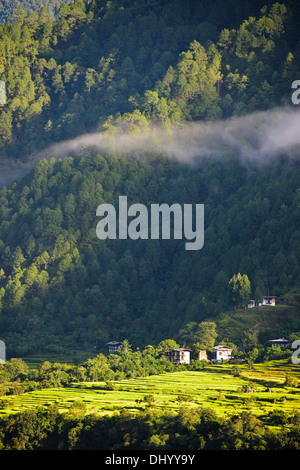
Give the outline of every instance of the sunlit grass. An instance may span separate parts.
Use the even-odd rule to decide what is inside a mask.
[[[109,415],[126,409],[133,413],[151,406],[161,408],[166,407],[175,411],[184,405],[191,407],[199,406],[212,408],[220,416],[251,410],[257,416],[266,414],[275,409],[291,412],[296,410],[300,411],[300,392],[298,387],[285,385],[285,380],[287,375],[299,378],[297,366],[290,365],[282,361],[275,361],[268,363],[255,365],[253,370],[249,370],[247,365],[240,366],[240,376],[235,376],[231,373],[233,365],[224,364],[216,364],[203,371],[183,371],[154,376],[115,381],[113,390],[105,390],[106,382],[75,383],[68,387],[47,389],[29,392],[16,396],[3,397],[2,400],[8,400],[9,406],[0,410],[1,415],[18,412],[39,406],[48,407],[55,404],[61,412],[66,412],[74,402],[80,402],[84,404],[87,413],[96,413],[100,415]],[[254,390],[250,393],[246,393],[242,390],[248,385]],[[272,392],[266,391],[271,384]]]

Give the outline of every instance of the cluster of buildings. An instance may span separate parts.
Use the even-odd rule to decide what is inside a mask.
[[[177,349],[172,349],[170,348],[165,350],[165,358],[174,364],[190,364],[190,355],[191,351],[187,348],[181,347]],[[213,347],[213,357],[209,360],[213,362],[218,361],[218,362],[230,360],[232,358],[232,354],[233,348],[225,345],[218,345]],[[272,346],[278,346],[283,349],[287,349],[290,345],[290,341],[284,338],[277,338],[279,339],[269,340]],[[208,360],[206,350],[200,350],[198,354],[198,360]]]
[[[165,350],[165,358],[174,364],[190,364],[190,355],[191,351],[186,348],[170,349]],[[233,349],[227,346],[221,345],[213,347],[213,357],[212,361],[218,361],[227,360],[231,359],[231,356]],[[198,354],[198,360],[208,360],[206,350],[200,350]]]
[[[166,359],[170,361],[174,364],[186,364],[190,363],[190,355],[191,351],[186,348],[180,348],[176,349],[166,349],[165,354]],[[213,361],[218,361],[227,360],[231,359],[231,356],[233,349],[227,346],[221,345],[213,347]],[[208,360],[206,350],[200,350],[198,354],[198,360]]]
[[[191,350],[187,348],[182,347],[178,348],[167,348],[164,353],[166,359],[172,363],[177,365],[190,363],[190,358]],[[233,348],[229,347],[225,345],[218,345],[213,347],[213,358],[209,360],[213,361],[226,361],[232,359],[232,354]],[[278,346],[283,349],[287,349],[290,345],[289,339],[281,338],[277,338],[279,339],[269,340],[272,346]],[[122,346],[121,342],[114,341],[108,343],[109,350],[109,354],[112,354],[119,350]],[[208,360],[206,350],[200,350],[198,354],[198,360]]]
[[[256,306],[275,306],[276,302],[276,296],[262,296],[262,300],[260,301],[250,300],[247,307],[250,308],[252,308]]]
[[[183,348],[173,349],[170,348],[165,351],[165,355],[166,359],[170,361],[174,364],[190,364],[190,355],[191,351],[187,348]],[[213,357],[210,361],[226,361],[232,359],[232,354],[233,348],[225,345],[218,345],[213,347]],[[269,343],[273,346],[281,347],[281,349],[287,349],[290,345],[290,341],[284,338],[277,338],[279,339],[269,340]],[[200,350],[198,354],[198,360],[208,360],[206,350]]]
[[[167,360],[174,364],[190,364],[190,358],[191,350],[183,347],[177,348],[167,348],[164,353]],[[233,348],[223,345],[218,345],[213,347],[213,356],[212,361],[219,361],[228,360],[232,358],[232,354]],[[262,301],[258,301],[250,300],[247,308],[252,308],[256,306],[275,306],[276,302],[276,296],[263,296]],[[272,346],[278,346],[284,349],[288,348],[290,344],[289,340],[282,338],[277,338],[279,339],[269,340]],[[109,354],[113,354],[121,348],[122,348],[122,343],[115,341],[107,343],[109,352]],[[206,350],[200,350],[198,354],[198,360],[208,360]]]
[[[191,350],[187,348],[181,347],[176,349],[171,348],[167,348],[164,353],[167,360],[168,360],[174,364],[190,364],[190,356]],[[218,345],[213,348],[214,352],[214,356],[213,360],[217,360],[218,361],[231,359],[232,348],[222,345]],[[122,344],[117,341],[112,341],[107,343],[108,349],[109,354],[113,354],[122,348]],[[208,360],[207,355],[205,350],[200,350],[198,354],[198,360]]]

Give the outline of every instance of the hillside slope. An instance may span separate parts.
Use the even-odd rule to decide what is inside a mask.
[[[0,0],[0,23],[3,23],[7,21],[11,22],[15,20],[18,14],[21,10],[28,14],[31,14],[31,18],[33,19],[34,15],[38,15],[40,11],[43,7],[47,9],[48,13],[53,17],[58,10],[60,5],[63,3],[70,3],[70,1],[56,0]]]
[[[243,344],[248,333],[252,334],[253,340],[265,347],[270,346],[269,340],[283,337],[288,338],[291,333],[299,332],[300,320],[299,316],[300,304],[299,293],[293,293],[277,298],[277,305],[270,307],[265,306],[248,309],[233,309],[229,312],[220,314],[213,318],[217,325],[219,338],[228,338],[242,349],[246,345],[249,350],[251,346],[247,343]]]
[[[292,0],[282,3],[266,1],[244,1],[237,7],[234,1],[222,0],[210,2],[191,0],[185,2],[170,0],[165,2],[141,0],[133,1],[75,0],[70,5],[62,4],[54,21],[43,9],[37,17],[21,14],[10,24],[0,25],[0,78],[6,83],[7,101],[4,107],[0,105],[0,160],[27,159],[29,155],[55,142],[71,138],[90,131],[104,128],[116,119],[132,127],[154,122],[167,126],[188,120],[208,120],[272,108],[290,101],[291,85],[296,78],[300,63],[298,19],[299,15],[299,2]]]
[[[300,64],[297,2],[245,2],[243,8],[230,1],[231,10],[225,9],[225,2],[168,1],[75,1],[70,5],[61,5],[56,21],[44,12],[35,21],[24,15],[12,24],[0,25],[0,75],[7,85],[7,104],[0,107],[0,160],[8,166],[8,173],[0,176],[0,182],[18,175],[20,161],[29,161],[33,170],[17,182],[0,190],[0,332],[10,355],[22,355],[40,351],[67,351],[69,347],[103,348],[107,341],[127,339],[136,347],[174,337],[187,324],[217,317],[222,312],[233,312],[239,303],[228,283],[236,275],[247,276],[254,299],[268,293],[283,296],[298,289],[300,278],[300,186],[299,149],[288,140],[281,148],[282,127],[266,135],[254,132],[264,128],[262,116],[243,121],[243,130],[238,126],[227,136],[235,142],[230,146],[221,140],[225,118],[247,116],[252,112],[290,103],[291,82],[299,75]],[[99,240],[96,235],[98,204],[111,203],[117,206],[119,195],[127,195],[129,203],[205,204],[205,246],[199,251],[185,251],[183,240]],[[183,144],[179,161],[170,157],[161,145],[158,152],[152,133],[152,147],[134,146],[154,126],[165,135],[199,121],[209,125],[202,129],[205,145],[185,134],[186,141],[200,159],[192,162],[187,160],[188,146]],[[108,150],[91,146],[71,154],[61,145],[58,159],[51,145],[95,130],[122,146]],[[286,334],[300,330],[297,314],[283,326]],[[237,142],[250,150],[254,160],[245,161]],[[229,334],[231,330],[222,319],[220,333]],[[260,150],[269,145],[271,150],[267,161]],[[134,152],[121,145],[129,140],[133,143]],[[125,142],[118,134],[120,128],[125,134]],[[229,118],[226,126],[235,126]],[[212,135],[206,142],[208,128]],[[291,114],[288,125],[296,115]]]
[[[71,157],[58,161],[42,161],[32,173],[10,189],[3,188],[0,193],[1,201],[0,249],[1,253],[1,309],[0,325],[3,337],[15,350],[32,351],[41,348],[60,349],[71,345],[103,345],[106,341],[127,338],[136,346],[158,341],[175,335],[188,322],[202,320],[234,306],[229,281],[235,273],[247,274],[251,283],[252,295],[272,293],[279,296],[299,286],[299,185],[300,169],[298,163],[280,161],[268,168],[266,172],[249,172],[235,159],[225,162],[207,162],[195,169],[159,156],[140,160],[118,156],[96,156]],[[136,201],[147,206],[151,203],[203,203],[205,207],[205,243],[201,251],[185,251],[184,240],[99,240],[96,235],[96,207],[105,201],[118,206],[118,195],[127,194],[129,206]]]

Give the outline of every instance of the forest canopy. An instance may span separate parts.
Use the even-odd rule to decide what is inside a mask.
[[[1,211],[0,238],[1,267],[0,276],[1,309],[0,326],[8,343],[23,352],[46,347],[59,350],[72,344],[84,346],[102,344],[113,339],[126,337],[136,346],[174,336],[187,322],[204,320],[234,306],[245,305],[250,295],[257,299],[274,291],[278,297],[298,287],[300,278],[299,265],[299,165],[283,160],[261,172],[249,174],[243,164],[234,158],[224,162],[206,162],[196,170],[163,157],[125,158],[121,156],[92,154],[84,157],[44,160],[22,181],[0,191]],[[105,201],[117,206],[119,194],[130,194],[130,204],[136,202],[148,205],[152,201],[159,203],[205,203],[205,243],[201,251],[188,252],[183,249],[181,240],[98,240],[96,233],[96,207]],[[230,282],[235,274],[236,289],[232,289]],[[291,325],[295,332],[298,325]]]
[[[69,4],[56,5],[57,14],[53,18],[45,1],[41,10],[29,13],[21,9],[14,11],[13,20],[0,24],[0,79],[6,83],[7,103],[1,108],[0,123],[0,159],[26,159],[31,153],[43,148],[51,143],[71,138],[92,130],[103,130],[114,120],[130,127],[148,125],[151,121],[166,126],[192,120],[210,120],[271,108],[289,99],[290,87],[299,69],[298,8],[296,2],[278,3],[244,1],[238,10],[232,2],[167,1],[161,4],[160,0],[127,2],[95,0],[91,1],[76,0]]]

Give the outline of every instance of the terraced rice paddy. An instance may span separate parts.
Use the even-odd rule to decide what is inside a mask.
[[[184,404],[191,407],[200,406],[212,408],[220,415],[226,415],[240,412],[244,410],[250,410],[257,415],[263,415],[276,408],[287,412],[300,411],[300,388],[293,386],[284,385],[287,374],[300,381],[299,372],[299,366],[271,363],[269,364],[255,365],[255,370],[251,371],[245,366],[241,366],[241,376],[236,377],[229,373],[233,366],[225,365],[215,365],[202,371],[184,371],[114,382],[114,390],[106,390],[104,382],[75,383],[68,387],[28,392],[18,396],[9,396],[1,399],[9,401],[9,407],[0,410],[0,416],[7,413],[14,413],[39,406],[47,407],[51,405],[57,405],[62,412],[66,412],[74,402],[84,403],[87,413],[110,414],[124,410],[134,412],[144,409],[151,401],[151,406],[162,407],[177,410]],[[249,382],[254,391],[250,393],[246,393],[242,390]],[[271,392],[266,391],[268,387],[272,388]]]

